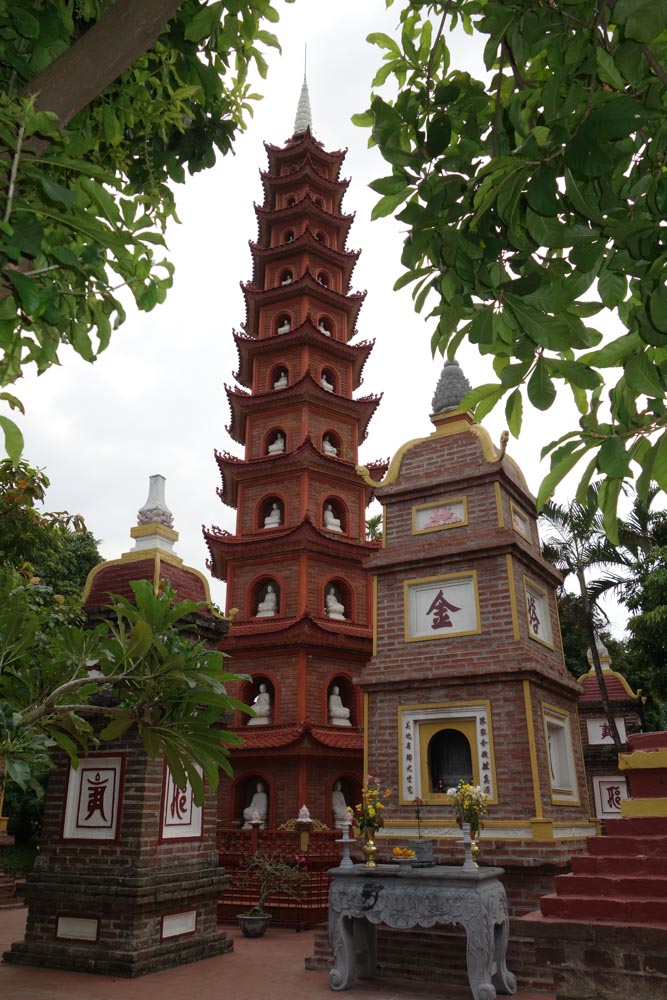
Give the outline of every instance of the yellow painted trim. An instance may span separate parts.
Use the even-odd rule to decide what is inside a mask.
[[[467,500],[467,496],[461,495],[453,497],[445,497],[440,500],[416,505],[412,507],[412,535],[418,535],[465,526],[469,523]],[[416,525],[418,511],[434,508],[438,508],[450,504],[461,503],[463,507],[463,515],[461,520],[451,523],[418,529]]]
[[[636,799],[630,798],[621,801],[621,817],[646,817],[667,818],[667,798],[662,798],[640,798]]]
[[[158,523],[133,526],[130,530],[130,535],[133,539],[157,535],[175,543],[179,538],[179,533],[175,530],[161,524]]]
[[[554,832],[553,827],[554,825],[552,820],[544,817],[535,817],[530,820],[530,824],[532,835],[532,839],[536,841],[549,841],[553,840]]]
[[[513,561],[511,555],[507,554],[506,559],[508,578],[508,584],[513,630],[513,636],[515,641],[520,641],[520,632],[517,605],[513,567]]]
[[[641,689],[638,689],[637,692],[633,692],[628,682],[623,675],[616,671],[610,669],[604,670],[604,674],[608,673],[619,681],[631,699],[638,700],[641,696]],[[587,678],[595,676],[595,669],[591,668],[586,674],[582,675],[578,678],[578,682],[583,685],[584,682]]]
[[[495,480],[494,483],[494,489],[496,504],[498,523],[498,527],[504,527],[504,517],[502,507],[502,498],[499,481]]]
[[[552,650],[555,650],[551,615],[551,604],[549,592],[545,588],[538,584],[533,580],[524,575],[523,578],[524,601],[528,638]],[[528,615],[528,586],[540,594],[545,598],[547,608],[549,628],[551,635],[551,642],[548,641],[534,634],[530,627]]]
[[[540,821],[543,817],[541,795],[541,790],[536,745],[534,722],[531,697],[530,682],[526,679],[523,680],[523,688],[529,750],[530,757],[536,819]]]
[[[378,614],[378,608],[377,604],[378,598],[378,580],[377,575],[373,575],[372,580],[372,606],[373,624],[372,647],[372,655],[373,657],[377,656]]]
[[[575,764],[572,731],[572,718],[570,713],[557,706],[543,701],[541,707],[545,748],[548,764],[548,745],[547,716],[551,716],[552,720],[565,722],[570,736],[571,766],[573,784],[572,793],[554,791],[551,782],[551,776],[547,767],[547,776],[549,781],[550,797],[552,805],[558,807],[581,805],[581,801],[578,777]]]
[[[468,570],[455,573],[442,574],[421,578],[414,578],[404,581],[404,642],[438,641],[482,633],[478,584],[478,575],[476,570]],[[472,579],[475,604],[477,628],[436,635],[413,636],[409,635],[409,590],[411,586],[427,583],[431,583],[454,578],[465,579]]]
[[[619,753],[618,757],[619,769],[624,770],[655,769],[667,769],[667,748],[660,748],[651,750]]]
[[[365,782],[365,777],[369,772],[368,731],[369,733],[368,718],[368,693],[363,693],[363,726],[364,736],[363,759],[363,772],[364,780]]]
[[[579,713],[578,703],[574,708],[575,718],[575,725],[578,736],[578,740],[581,757],[582,768],[584,777],[583,782],[585,801],[589,815],[594,811],[591,805],[591,793],[589,787],[588,774],[586,768],[581,721]],[[577,772],[575,767],[575,778]],[[577,784],[579,782],[577,777]]]
[[[103,562],[94,567],[88,575],[84,589],[82,600],[84,604],[89,596],[94,580],[98,573],[108,567],[128,563],[154,560],[155,564],[153,576],[153,585],[156,592],[159,585],[161,563],[183,568],[200,579],[204,585],[205,601],[211,604],[211,599],[209,582],[202,572],[191,567],[184,566],[182,558],[173,553],[169,553],[154,547],[153,549],[134,550],[123,554],[120,558]]]
[[[448,804],[450,800],[446,793],[431,790],[429,783],[429,771],[428,748],[430,741],[436,734],[444,729],[451,729],[461,734],[467,739],[469,744],[473,771],[473,785],[481,785],[481,778],[479,764],[479,755],[477,743],[477,717],[470,717],[466,719],[458,718],[436,719],[429,721],[424,720],[418,724],[421,771],[420,775],[421,797],[425,803],[434,804],[441,802]]]
[[[512,527],[514,531],[530,543],[532,544],[533,540],[532,533],[532,528],[530,518],[524,510],[512,501],[510,501],[510,512],[512,520]],[[515,513],[518,517],[519,521],[525,521],[527,525],[527,533],[519,529],[515,523],[514,518]]]

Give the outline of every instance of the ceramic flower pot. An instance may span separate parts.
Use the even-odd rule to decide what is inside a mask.
[[[268,928],[272,918],[271,914],[266,913],[260,914],[237,914],[238,923],[245,938],[258,938],[263,936]]]

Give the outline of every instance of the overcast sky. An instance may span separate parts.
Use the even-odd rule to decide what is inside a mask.
[[[255,88],[265,95],[248,127],[236,143],[236,155],[221,158],[214,169],[196,175],[176,191],[179,221],[168,233],[169,254],[176,267],[175,283],[164,304],[147,315],[130,308],[126,323],[114,334],[109,348],[92,367],[68,351],[61,351],[61,365],[38,378],[27,376],[17,389],[28,410],[22,425],[26,440],[25,456],[51,478],[47,508],[84,514],[105,558],[115,558],[132,546],[128,532],[147,496],[149,474],[160,473],[167,477],[167,499],[181,537],[175,549],[186,563],[203,570],[207,552],[201,533],[202,523],[235,530],[235,512],[222,505],[215,492],[220,483],[213,448],[243,454],[226,432],[229,416],[223,383],[234,384],[237,357],[231,331],[244,321],[244,300],[238,284],[252,277],[248,242],[258,234],[253,202],[263,200],[259,171],[267,166],[263,141],[280,145],[291,136],[303,74],[305,42],[308,47],[308,81],[316,136],[327,149],[348,149],[342,175],[352,179],[342,209],[356,214],[347,245],[363,252],[353,274],[352,289],[368,291],[358,322],[358,339],[376,339],[359,395],[385,393],[360,456],[363,462],[392,455],[404,441],[430,432],[430,403],[443,361],[430,356],[431,325],[413,311],[409,288],[395,294],[391,287],[401,272],[402,227],[392,220],[368,221],[377,196],[366,187],[371,180],[391,172],[375,150],[367,149],[368,131],[352,126],[349,116],[368,107],[371,80],[380,60],[380,51],[364,41],[369,31],[394,31],[399,5],[386,12],[384,0],[338,0],[334,5],[301,1],[289,6],[277,0],[282,22],[275,27],[284,52],[269,53],[270,75]],[[508,450],[521,466],[533,493],[549,467],[539,461],[540,446],[561,430],[560,422],[572,419],[573,407],[563,395],[556,417],[531,413],[519,443],[512,440]],[[480,52],[464,34],[453,48],[452,66],[482,75]],[[488,369],[474,350],[463,350],[457,357],[472,384],[488,381]],[[497,443],[505,424],[502,406],[483,421]],[[212,598],[224,606],[224,585],[212,580]]]

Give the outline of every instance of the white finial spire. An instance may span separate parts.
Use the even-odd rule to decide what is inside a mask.
[[[297,109],[294,127],[294,136],[302,134],[308,129],[313,130],[312,116],[306,74],[306,62],[307,52],[304,53],[304,78]]]

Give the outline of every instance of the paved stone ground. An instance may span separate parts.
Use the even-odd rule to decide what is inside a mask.
[[[0,1000],[333,1000],[326,973],[305,971],[304,960],[313,953],[313,934],[273,928],[261,940],[247,940],[234,928],[226,928],[234,943],[234,951],[230,954],[131,980],[18,966],[0,963]],[[340,995],[347,1000],[432,1000],[470,1000],[471,994],[468,989],[453,989],[445,984],[426,986],[419,984],[384,980],[360,985]],[[8,949],[10,943],[23,939],[26,910],[0,910],[0,953]],[[555,1000],[545,994],[518,992],[514,1000]]]

